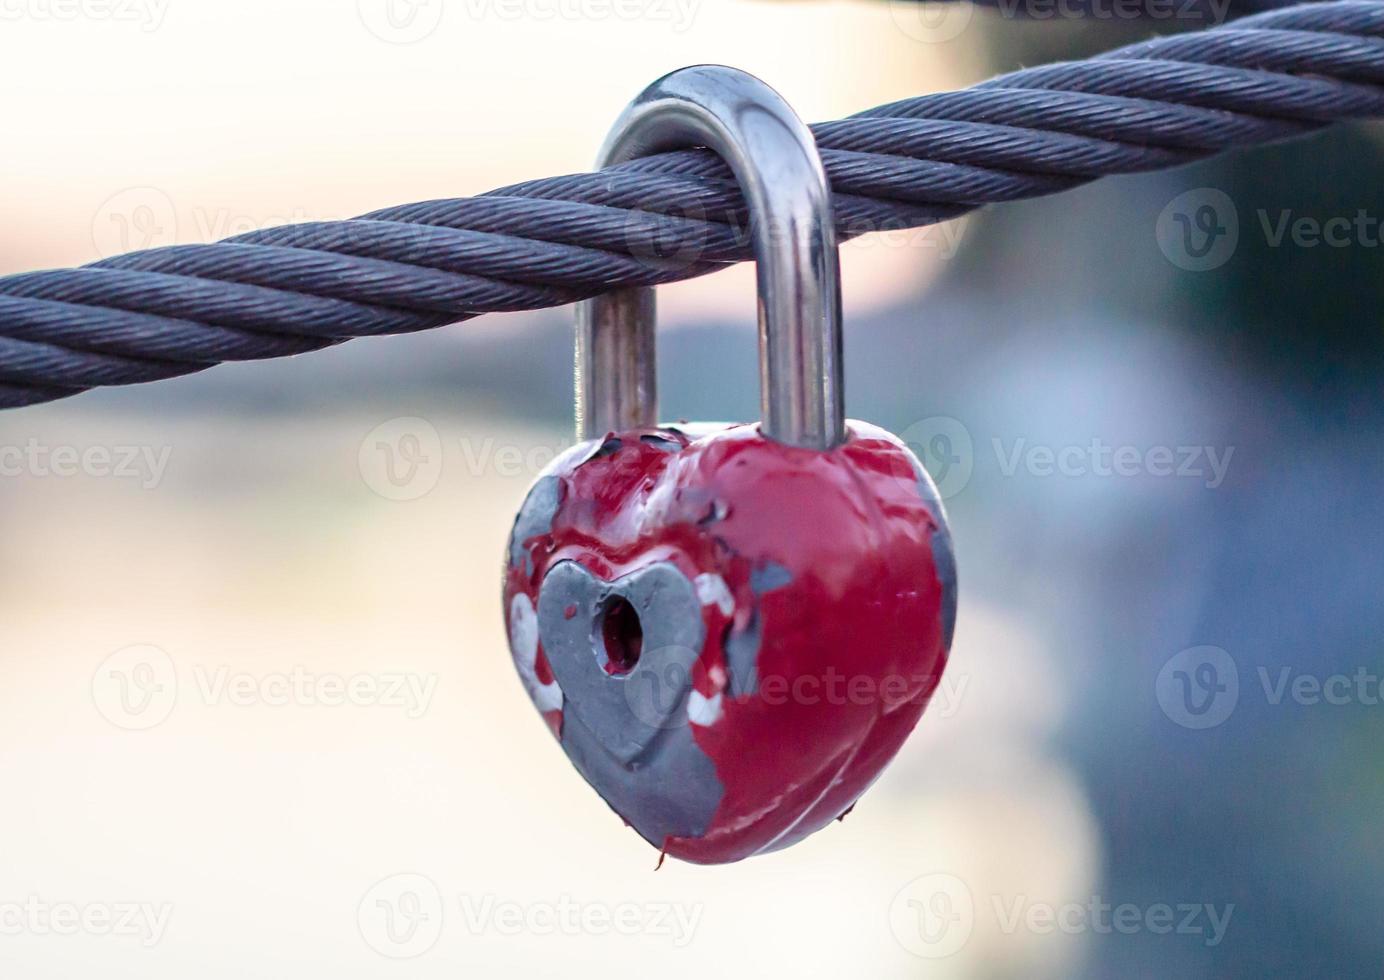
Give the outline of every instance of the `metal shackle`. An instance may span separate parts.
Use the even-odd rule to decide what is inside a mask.
[[[756,77],[726,66],[702,65],[674,71],[650,85],[622,113],[603,146],[596,167],[602,168],[661,151],[697,146],[709,147],[726,161],[748,203],[757,274],[762,434],[779,442],[823,451],[845,442],[839,262],[829,187],[811,132],[779,94]],[[597,438],[605,433],[658,424],[654,290],[650,287],[621,290],[580,303],[577,321],[576,382],[577,438]]]

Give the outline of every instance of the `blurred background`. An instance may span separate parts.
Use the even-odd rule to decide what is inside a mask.
[[[489,317],[425,335],[361,341],[289,362],[225,366],[191,378],[0,414],[0,775],[0,968],[13,977],[455,977],[460,975],[1010,977],[1378,975],[1384,956],[1380,674],[1384,673],[1384,435],[1381,127],[1357,126],[1164,174],[1133,177],[844,247],[849,413],[903,434],[937,477],[952,518],[963,589],[953,664],[905,751],[848,818],[791,850],[722,869],[664,864],[573,773],[513,676],[498,600],[500,553],[528,481],[570,438],[570,311]],[[813,120],[1191,26],[1173,17],[1014,18],[1001,11],[892,2],[429,0],[15,0],[0,12],[0,84],[8,97],[0,273],[80,263],[133,248],[208,240],[287,221],[330,219],[587,167],[615,114],[652,78],[689,62],[725,62],[761,75]],[[665,416],[748,419],[756,413],[753,272],[743,267],[660,291]]]

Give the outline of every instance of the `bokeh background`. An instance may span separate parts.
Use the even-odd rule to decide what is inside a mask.
[[[900,757],[846,821],[787,851],[723,869],[664,864],[573,773],[513,677],[498,602],[499,554],[527,482],[570,439],[570,310],[486,318],[426,335],[358,342],[290,362],[231,366],[151,387],[101,393],[0,415],[0,779],[0,970],[18,978],[595,976],[1180,977],[1378,975],[1384,956],[1380,674],[1384,674],[1384,453],[1381,129],[1360,125],[1175,171],[1131,178],[844,247],[849,412],[905,435],[947,496],[960,559],[962,602],[953,661],[937,699]],[[0,273],[74,264],[144,245],[205,241],[283,221],[327,219],[586,167],[619,108],[653,77],[684,64],[719,60],[760,74],[812,120],[1190,26],[1174,17],[1016,18],[997,11],[870,0],[808,3],[441,0],[16,0],[0,13],[0,85],[7,95]],[[756,412],[752,273],[744,267],[661,291],[663,404],[668,417],[749,418]]]

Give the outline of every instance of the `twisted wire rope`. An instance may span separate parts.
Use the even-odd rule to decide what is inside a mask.
[[[218,363],[301,354],[360,337],[423,331],[490,312],[532,310],[565,304],[606,291],[690,278],[751,257],[742,197],[723,162],[703,149],[653,155],[598,172],[529,180],[474,197],[407,204],[344,221],[295,224],[243,234],[217,243],[177,245],[110,258],[77,268],[23,273],[0,278],[0,409],[50,401],[96,387],[137,383],[190,374]],[[1295,137],[1340,121],[1384,116],[1384,0],[1333,0],[1275,9],[1202,32],[1154,38],[1087,59],[1021,69],[961,91],[918,96],[812,126],[833,191],[836,226],[841,237],[930,225],[984,206],[1055,193],[1107,176],[1170,168],[1228,150]]]

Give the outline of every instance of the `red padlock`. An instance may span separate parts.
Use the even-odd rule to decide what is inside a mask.
[[[657,425],[652,289],[617,293],[582,304],[578,332],[578,445],[554,461],[532,486],[511,532],[503,594],[512,653],[523,684],[576,768],[627,823],[666,854],[697,863],[723,863],[786,847],[844,815],[893,757],[932,697],[947,659],[955,617],[956,579],[949,532],[937,489],[904,443],[876,426],[843,419],[839,271],[828,186],[810,132],[772,88],[744,73],[716,65],[676,71],[650,86],[624,113],[603,150],[600,166],[688,144],[707,146],[726,158],[749,203],[759,282],[762,423]]]

